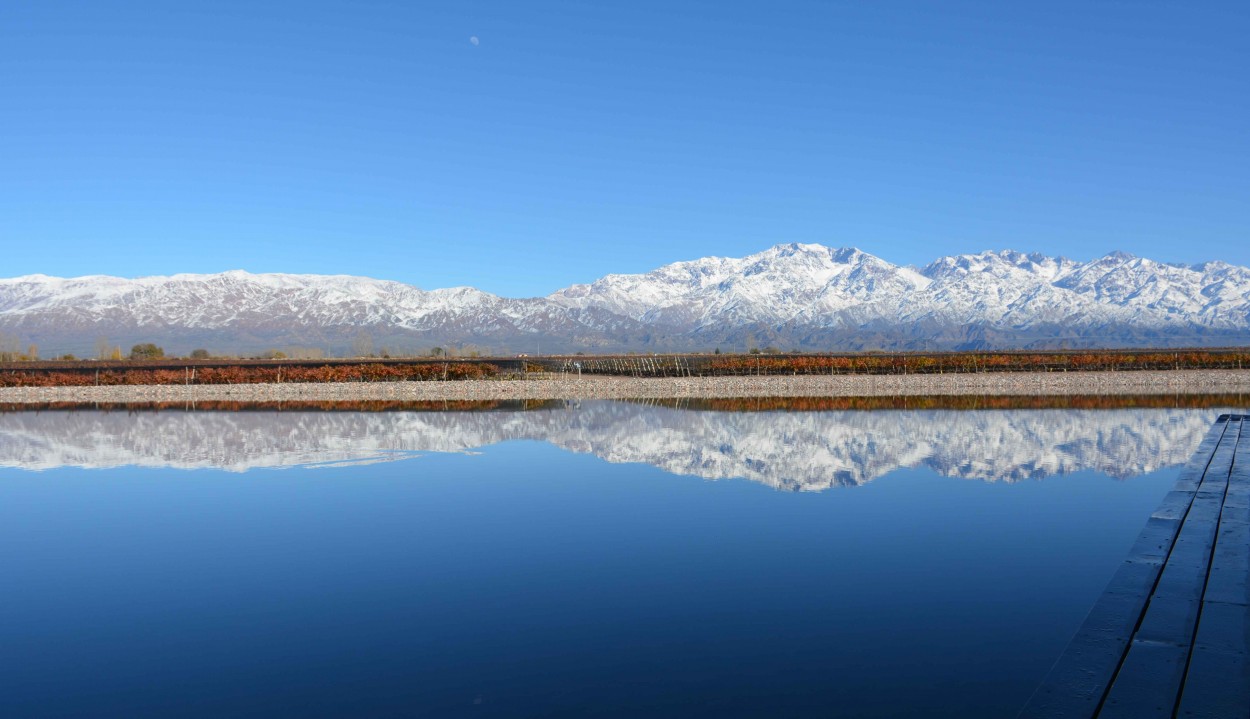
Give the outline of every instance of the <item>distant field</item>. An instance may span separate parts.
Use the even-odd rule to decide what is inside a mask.
[[[518,378],[525,375],[558,373],[642,377],[806,375],[909,375],[1002,372],[1034,372],[1250,369],[1250,350],[1243,348],[1220,349],[1015,352],[779,354],[696,354],[511,357],[459,359],[384,359],[374,358],[303,360],[169,359],[150,361],[32,361],[0,364],[0,387],[112,386],[119,385],[212,385],[233,384],[440,381]]]

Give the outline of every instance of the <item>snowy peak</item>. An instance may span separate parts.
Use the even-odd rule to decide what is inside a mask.
[[[0,314],[35,314],[65,309],[93,319],[105,319],[113,312],[124,312],[134,325],[147,322],[202,328],[229,326],[243,316],[283,318],[291,322],[337,322],[359,325],[411,321],[428,312],[481,305],[498,298],[467,286],[429,292],[398,282],[343,275],[254,274],[239,270],[215,274],[185,274],[127,279],[103,276],[75,278],[22,278],[0,281]]]
[[[564,306],[596,307],[646,322],[703,327],[726,320],[741,323],[783,323],[814,309],[830,310],[873,299],[874,294],[909,292],[929,286],[929,280],[912,269],[899,267],[854,248],[831,249],[817,244],[779,244],[762,252],[739,259],[714,257],[674,263],[641,275],[609,275],[589,285],[577,285],[550,295],[549,299]]]
[[[155,341],[178,353],[198,346],[230,352],[305,345],[343,353],[363,331],[394,350],[424,351],[434,346],[470,346],[487,351],[683,351],[771,345],[817,350],[1233,345],[1250,343],[1250,269],[1214,261],[1188,267],[1117,252],[1086,262],[1007,250],[941,257],[920,270],[894,264],[856,248],[788,242],[742,258],[710,257],[672,263],[641,274],[613,274],[536,298],[508,299],[467,287],[427,290],[396,282],[344,275],[254,274],[240,270],[208,275],[189,274],[133,279],[99,276],[65,279],[36,274],[0,281],[0,331],[54,352],[88,352],[96,337],[120,343]]]
[[[974,275],[986,276],[1005,281],[1035,281],[1055,282],[1078,264],[1063,257],[1051,257],[1038,253],[1027,254],[1010,250],[1004,250],[954,256],[939,259],[924,268],[921,274],[935,281],[949,282],[962,280]]]

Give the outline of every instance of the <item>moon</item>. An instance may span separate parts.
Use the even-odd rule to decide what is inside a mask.
[[[476,36],[470,36],[469,41],[472,45],[477,46],[480,44],[480,39]]]

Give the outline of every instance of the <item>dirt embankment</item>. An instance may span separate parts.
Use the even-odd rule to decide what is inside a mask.
[[[582,377],[554,374],[533,379],[426,382],[376,382],[129,386],[27,387],[0,388],[0,403],[98,402],[116,403],[232,400],[236,401],[363,400],[477,400],[795,397],[851,397],[927,395],[1057,395],[1250,393],[1250,370],[1183,370],[1179,371],[1005,373],[916,375],[784,376],[666,378]]]

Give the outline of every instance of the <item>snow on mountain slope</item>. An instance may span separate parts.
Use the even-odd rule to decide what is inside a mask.
[[[690,329],[718,323],[785,322],[797,316],[837,310],[884,296],[896,296],[928,286],[929,280],[913,270],[896,266],[856,249],[831,249],[816,244],[778,245],[766,251],[738,259],[713,257],[667,265],[642,275],[609,275],[589,285],[576,285],[549,295],[548,299],[566,307],[600,307],[641,321]]]
[[[32,276],[0,281],[0,315],[70,312],[83,316],[118,317],[136,325],[161,324],[198,328],[218,328],[245,320],[260,320],[278,317],[293,323],[346,324],[365,325],[386,323],[418,327],[424,317],[437,313],[458,313],[489,305],[501,299],[471,288],[454,288],[427,292],[402,283],[351,276],[260,274],[233,271],[212,275],[179,274],[168,277],[148,277],[131,280],[99,276],[66,279]]]
[[[1109,323],[1138,323],[1151,327],[1194,325],[1246,330],[1250,322],[1250,270],[1215,262],[1189,269],[1113,253],[1088,263],[1010,251],[943,257],[918,272],[853,249],[833,250],[816,245],[782,245],[740,260],[716,258],[672,264],[642,275],[610,275],[590,285],[577,285],[549,296],[565,306],[599,306],[643,320],[704,327],[717,322],[797,322],[817,327],[846,324],[838,314],[854,310],[858,323],[934,321],[1012,328],[1054,322],[1094,325]]]
[[[53,347],[76,341],[86,347],[98,336],[185,344],[191,341],[267,347],[280,343],[343,346],[354,331],[366,330],[414,347],[469,341],[494,349],[532,351],[538,341],[552,351],[628,349],[687,350],[754,341],[816,349],[918,347],[1034,346],[1059,341],[1089,346],[1149,344],[1232,344],[1250,341],[1250,269],[1215,261],[1187,268],[1117,253],[1087,262],[1007,251],[942,257],[920,270],[895,265],[857,249],[835,249],[813,244],[783,244],[743,258],[713,257],[674,263],[643,274],[611,275],[539,298],[509,299],[465,287],[427,291],[397,282],[347,276],[229,273],[128,279],[95,276],[66,279],[36,275],[0,280],[0,331]]]

